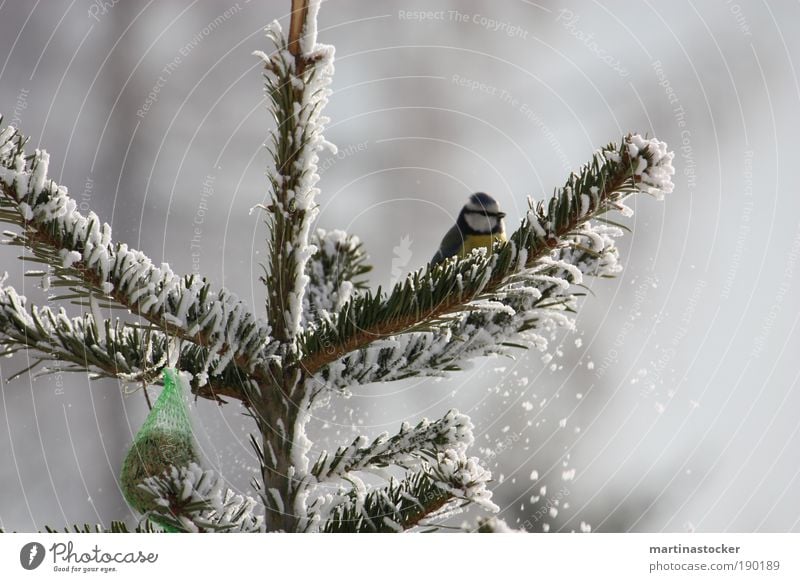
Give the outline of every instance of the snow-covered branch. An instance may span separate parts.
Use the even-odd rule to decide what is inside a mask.
[[[333,500],[333,507],[328,518],[321,527],[321,531],[335,533],[354,532],[398,532],[432,523],[456,512],[468,504],[475,503],[494,513],[500,509],[492,502],[487,485],[491,478],[491,473],[482,467],[476,458],[467,458],[463,451],[451,449],[440,453],[429,462],[424,462],[419,469],[409,471],[401,482],[392,478],[386,487],[369,488],[357,480],[351,492]]]
[[[96,377],[116,378],[126,382],[157,382],[163,367],[168,363],[169,337],[157,328],[135,325],[118,320],[102,319],[99,323],[91,313],[70,318],[63,309],[54,311],[48,307],[28,307],[26,298],[0,281],[0,357],[25,349],[33,351],[33,365],[20,372],[31,371],[41,365],[43,374],[52,371],[88,371]],[[246,379],[235,366],[229,365],[218,374],[211,374],[203,387],[194,379],[191,387],[195,394],[211,399],[223,397],[240,398],[247,392]],[[186,342],[181,345],[177,365],[183,370],[199,376],[203,371],[208,357],[207,348]]]
[[[350,299],[352,292],[366,289],[366,282],[362,277],[373,268],[366,264],[366,255],[359,239],[340,230],[326,231],[318,228],[311,236],[310,243],[317,249],[306,265],[308,281],[303,303],[303,323],[305,327],[313,326],[316,320],[326,320],[330,318],[330,314],[335,313]]]
[[[321,114],[331,92],[329,86],[333,72],[334,47],[317,43],[317,16],[321,0],[298,0],[293,3],[289,40],[285,38],[279,24],[274,21],[266,30],[274,45],[272,54],[256,51],[264,66],[265,89],[275,125],[267,144],[274,166],[268,174],[271,188],[268,200],[262,207],[269,232],[267,239],[268,253],[265,274],[267,319],[279,347],[279,359],[269,363],[273,383],[255,399],[254,414],[263,438],[261,470],[267,527],[272,530],[294,530],[306,523],[305,498],[308,493],[308,439],[304,436],[309,402],[304,371],[297,366],[299,353],[297,339],[303,330],[303,315],[320,307],[320,316],[330,311],[319,305],[319,295],[312,294],[306,299],[309,284],[319,265],[308,263],[318,250],[311,242],[310,227],[317,213],[318,152],[325,147],[336,149],[323,138],[323,129],[329,120]],[[347,285],[330,288],[343,302]]]
[[[49,154],[39,149],[31,156],[25,155],[23,138],[10,126],[0,132],[0,219],[18,226],[20,232],[6,232],[7,243],[29,248],[38,262],[46,262],[60,282],[89,295],[121,305],[172,335],[195,343],[208,349],[203,369],[198,370],[198,385],[205,385],[209,374],[219,374],[232,362],[256,378],[264,372],[258,368],[274,353],[269,327],[254,316],[246,305],[225,289],[213,291],[209,283],[194,276],[179,276],[165,263],[158,267],[142,252],[112,241],[110,227],[91,212],[86,216],[79,212],[77,202],[68,196],[67,190],[47,177]]]
[[[169,531],[194,532],[220,532],[241,533],[264,532],[263,517],[257,514],[257,501],[249,497],[242,496],[227,488],[224,480],[210,470],[205,470],[193,463],[183,467],[173,467],[161,475],[149,477],[141,483],[140,488],[143,496],[147,498],[152,508],[146,516],[150,520],[164,527]]]
[[[516,348],[530,348],[545,351],[558,328],[572,329],[574,321],[570,314],[575,309],[578,299],[576,285],[582,284],[584,276],[613,276],[619,272],[618,253],[613,238],[622,235],[620,228],[601,223],[585,223],[574,234],[564,239],[565,245],[552,251],[550,257],[516,274],[502,292],[485,301],[471,305],[471,309],[455,313],[423,331],[412,332],[378,341],[322,368],[315,378],[320,386],[333,387],[346,391],[352,386],[380,381],[391,381],[413,376],[437,376],[464,367],[470,359],[493,354],[510,356]]]
[[[318,211],[314,201],[318,191],[318,152],[326,146],[335,152],[335,147],[323,138],[323,128],[329,120],[321,114],[330,93],[329,86],[333,72],[334,48],[316,43],[316,22],[319,0],[313,0],[292,8],[293,43],[289,46],[277,21],[268,27],[267,33],[275,45],[275,51],[270,55],[257,51],[264,64],[265,89],[269,99],[276,126],[271,135],[269,147],[275,169],[270,174],[271,190],[269,204],[263,207],[269,228],[269,260],[266,266],[267,312],[275,337],[284,343],[289,356],[296,352],[295,339],[301,331],[304,300],[309,277],[305,265],[317,250],[309,241],[310,227]]]
[[[554,194],[547,205],[541,202],[532,207],[520,226],[507,243],[498,243],[494,253],[476,253],[462,260],[455,258],[409,275],[406,280],[397,284],[388,296],[366,292],[353,297],[330,322],[322,322],[302,338],[304,368],[313,374],[351,352],[374,345],[383,339],[418,330],[466,309],[478,309],[496,304],[497,298],[512,292],[521,272],[552,264],[552,251],[568,243],[568,237],[577,234],[594,235],[594,231],[581,230],[586,223],[612,210],[630,211],[622,202],[633,192],[646,192],[660,199],[664,193],[672,192],[673,153],[667,151],[666,144],[655,139],[647,140],[638,135],[629,135],[618,145],[610,144],[595,154],[591,162],[570,177],[565,185]],[[568,271],[579,271],[573,264]]]
[[[386,467],[392,465],[402,466],[407,468],[418,464],[421,459],[433,457],[438,453],[450,449],[465,450],[473,441],[471,420],[456,410],[451,410],[441,419],[434,422],[424,419],[414,427],[404,422],[399,432],[391,438],[386,432],[369,443],[366,437],[358,437],[349,446],[341,447],[332,456],[324,452],[310,472],[320,481],[338,477],[343,479],[352,472],[378,467]]]

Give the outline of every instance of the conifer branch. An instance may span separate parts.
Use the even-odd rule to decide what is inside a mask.
[[[433,422],[424,419],[414,427],[404,422],[399,432],[390,438],[386,432],[368,444],[366,437],[359,437],[346,447],[340,447],[333,456],[324,452],[310,472],[320,481],[336,478],[346,478],[351,472],[364,470],[374,467],[402,466],[407,468],[415,464],[421,459],[435,457],[437,453],[450,449],[466,448],[473,442],[472,425],[469,418],[452,409],[440,420]]]
[[[308,0],[291,0],[292,8],[290,22],[290,26],[288,44],[288,51],[297,58],[302,59],[301,38],[304,33],[307,21],[308,11]]]
[[[659,197],[672,190],[672,154],[662,142],[630,134],[618,145],[610,144],[595,155],[592,161],[570,177],[564,187],[557,191],[546,206],[542,202],[531,208],[520,227],[505,244],[498,244],[491,255],[475,254],[462,260],[453,259],[418,271],[396,285],[387,297],[381,293],[365,293],[351,299],[330,323],[324,322],[301,338],[303,349],[302,367],[310,374],[315,374],[323,367],[354,351],[379,340],[416,330],[423,324],[434,322],[466,308],[471,302],[491,298],[506,287],[513,276],[532,268],[545,259],[584,223],[614,209],[625,208],[622,202],[632,192],[643,191]]]
[[[147,518],[174,532],[228,532],[248,533],[264,531],[263,517],[254,514],[257,505],[254,499],[236,494],[224,486],[224,481],[212,471],[204,470],[194,463],[186,467],[173,468],[162,475],[149,477],[140,486],[144,494],[150,497],[152,506],[156,508],[147,514]]]
[[[359,238],[338,230],[327,232],[318,228],[311,236],[310,243],[317,249],[306,264],[306,273],[308,277],[308,283],[304,297],[303,312],[303,323],[305,327],[313,325],[315,321],[329,318],[331,313],[337,313],[350,298],[353,293],[365,290],[367,285],[364,275],[373,269],[366,262],[366,256]]]
[[[262,206],[268,229],[268,257],[265,272],[267,318],[278,344],[279,359],[270,362],[273,384],[261,388],[253,415],[262,434],[261,474],[267,527],[271,530],[294,531],[304,526],[306,520],[304,500],[308,492],[308,441],[304,432],[308,417],[308,393],[304,375],[297,367],[298,346],[296,340],[302,329],[305,305],[312,306],[313,298],[305,302],[310,279],[307,264],[317,250],[310,242],[311,224],[318,211],[315,202],[319,177],[317,168],[318,152],[326,146],[335,152],[335,147],[325,141],[322,133],[328,119],[320,115],[329,95],[334,53],[333,47],[317,44],[316,21],[320,0],[294,1],[289,42],[283,35],[280,25],[276,21],[267,28],[267,35],[276,47],[271,56],[257,50],[255,54],[263,60],[265,87],[275,124],[268,147],[275,169],[268,174],[271,187],[269,203]]]
[[[402,481],[394,481],[385,487],[372,490],[361,499],[354,493],[350,493],[346,501],[341,503],[333,508],[328,519],[320,531],[324,533],[396,533],[414,528],[426,517],[433,516],[454,501],[453,496],[438,487],[428,473],[421,471],[412,474]]]
[[[323,367],[314,378],[320,387],[335,387],[346,392],[353,386],[382,381],[392,381],[414,376],[439,376],[459,369],[471,358],[493,354],[511,356],[516,349],[529,348],[545,351],[557,327],[572,328],[574,323],[569,315],[576,310],[579,295],[574,288],[582,284],[583,276],[611,277],[619,272],[618,253],[612,237],[621,236],[621,229],[603,224],[586,223],[574,235],[565,238],[566,245],[553,251],[551,259],[515,277],[513,283],[491,300],[475,303],[471,308],[411,333],[376,341],[369,346],[353,352],[338,361]]]
[[[170,338],[159,329],[130,324],[119,320],[104,319],[99,324],[90,313],[70,318],[63,309],[55,313],[48,307],[27,307],[27,299],[0,282],[0,357],[12,354],[25,348],[37,353],[35,365],[25,371],[41,365],[43,374],[61,371],[89,371],[95,379],[102,377],[119,379],[126,382],[159,383],[162,369],[167,361]],[[192,382],[193,392],[202,397],[219,400],[223,397],[242,399],[246,392],[248,379],[230,364],[218,374],[210,375],[207,383],[201,386],[196,378]],[[209,355],[204,347],[188,343],[182,343],[177,365],[183,370],[200,376]]]
[[[214,293],[209,283],[194,276],[177,276],[166,263],[157,268],[147,256],[111,239],[111,228],[93,213],[86,217],[78,211],[76,201],[67,195],[67,190],[47,177],[49,157],[46,152],[38,150],[31,156],[25,155],[23,138],[11,126],[0,131],[0,219],[20,227],[21,232],[6,232],[7,244],[22,246],[33,251],[35,261],[49,265],[61,285],[72,290],[60,299],[97,297],[121,306],[148,321],[170,335],[204,347],[208,356],[197,375],[198,387],[206,384],[209,374],[220,374],[231,362],[240,368],[241,376],[263,381],[267,374],[262,365],[276,352],[269,328],[253,316],[248,307],[224,288]],[[228,394],[233,397],[244,399],[243,394]]]
[[[267,314],[275,338],[283,344],[285,356],[292,360],[296,351],[295,339],[301,330],[302,311],[308,278],[305,265],[317,249],[309,242],[310,226],[318,211],[314,201],[318,191],[316,187],[319,177],[317,170],[318,152],[324,147],[336,148],[324,140],[322,132],[328,119],[320,114],[330,93],[329,85],[333,69],[333,47],[316,44],[316,14],[319,2],[293,1],[291,37],[288,44],[277,21],[268,28],[268,35],[276,46],[272,55],[257,51],[264,64],[265,85],[276,127],[272,133],[270,148],[275,170],[269,175],[271,186],[270,203],[263,207],[269,231],[268,246],[269,258],[266,266]]]
[[[491,475],[473,458],[467,459],[462,451],[448,450],[429,462],[423,463],[420,469],[409,471],[402,481],[392,479],[387,486],[367,491],[356,487],[331,508],[329,519],[322,525],[321,531],[330,533],[391,532],[400,532],[425,524],[449,514],[471,503],[476,503],[493,512],[500,509],[491,502],[491,494],[486,487]]]

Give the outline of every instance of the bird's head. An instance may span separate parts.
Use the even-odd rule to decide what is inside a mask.
[[[491,195],[481,192],[471,195],[461,212],[461,216],[469,231],[478,234],[495,234],[504,231],[503,219],[506,214],[500,211],[497,201]]]

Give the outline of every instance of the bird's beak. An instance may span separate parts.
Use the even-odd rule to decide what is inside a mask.
[[[497,215],[500,219],[504,218],[506,215],[506,213],[502,212],[498,212]]]

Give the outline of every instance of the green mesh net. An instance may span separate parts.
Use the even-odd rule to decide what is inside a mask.
[[[177,371],[171,367],[163,370],[164,388],[142,426],[134,438],[133,443],[123,463],[121,477],[122,492],[130,505],[143,514],[155,509],[153,497],[138,486],[148,477],[161,475],[171,467],[182,467],[198,461],[187,405],[183,393],[182,383]]]

